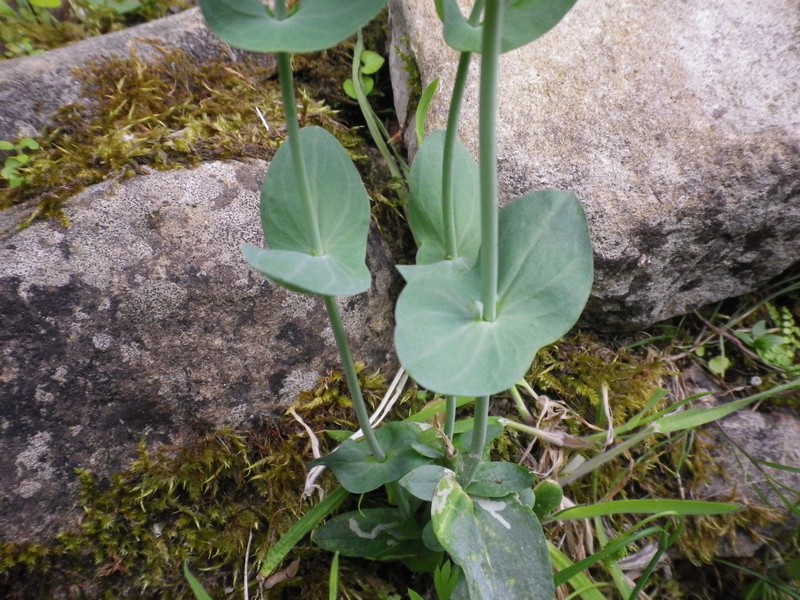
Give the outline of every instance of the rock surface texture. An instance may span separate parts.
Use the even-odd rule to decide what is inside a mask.
[[[38,222],[0,244],[0,466],[0,540],[36,539],[53,531],[72,515],[76,466],[102,473],[124,466],[143,436],[152,442],[181,441],[199,424],[243,426],[253,416],[268,414],[292,402],[298,392],[311,387],[319,376],[338,365],[334,342],[321,301],[281,290],[250,269],[239,254],[240,243],[264,244],[258,218],[258,193],[267,164],[258,162],[206,163],[192,171],[158,172],[121,183],[109,181],[89,189],[66,205],[69,229],[52,222]],[[355,357],[374,368],[389,367],[395,278],[389,251],[374,234],[367,255],[374,282],[370,292],[341,301],[345,323],[353,343]],[[0,220],[14,216],[0,212]]]
[[[575,190],[589,216],[595,251],[596,282],[584,323],[601,328],[640,327],[724,298],[745,293],[796,263],[800,257],[800,8],[798,0],[713,0],[706,2],[583,0],[547,35],[528,46],[502,56],[500,73],[499,160],[503,203],[540,187]],[[405,44],[418,63],[423,86],[438,76],[443,84],[429,114],[428,130],[443,128],[458,56],[442,42],[441,25],[429,0],[391,0],[394,44]],[[462,117],[461,140],[477,156],[478,68],[473,63]],[[404,77],[401,61],[394,60],[393,74],[398,81]],[[402,114],[406,100],[401,90],[397,99]]]
[[[765,406],[757,411],[749,408],[736,412],[704,428],[701,437],[707,446],[714,465],[707,465],[706,477],[692,489],[692,496],[697,499],[738,503],[744,506],[771,509],[778,518],[777,522],[768,527],[756,527],[740,528],[731,535],[719,537],[717,554],[723,557],[752,557],[763,547],[763,541],[797,529],[800,520],[789,507],[800,505],[800,474],[796,470],[800,462],[800,414],[791,408]],[[697,366],[685,371],[682,378],[692,394],[707,394],[701,401],[709,406],[722,405],[720,388]]]

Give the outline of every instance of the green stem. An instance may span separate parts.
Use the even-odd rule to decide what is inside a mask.
[[[453,194],[454,164],[454,152],[457,136],[458,124],[472,53],[463,51],[460,56],[455,78],[445,133],[443,156],[442,187],[442,213],[445,244],[446,259],[452,260],[458,257],[457,248],[455,215]],[[473,26],[477,23],[483,8],[483,0],[477,0],[473,8],[469,21]]]
[[[310,241],[314,254],[318,256],[324,254],[317,213],[312,201],[304,159],[299,137],[300,130],[297,117],[291,60],[291,55],[287,53],[277,53],[278,70],[287,131],[288,141],[292,154],[294,168],[297,176],[302,208],[307,221],[310,225],[308,232],[311,237]],[[276,15],[281,19],[285,14],[285,8],[283,2],[276,2]]]
[[[361,85],[361,55],[364,49],[362,33],[360,29],[357,35],[357,39],[354,50],[354,56],[352,66],[352,79],[357,101],[364,117],[369,131],[379,151],[386,162],[392,177],[396,179],[402,179],[403,175],[400,169],[397,165],[391,152],[386,145],[381,129],[377,123],[377,119],[371,106],[368,101]]]
[[[454,432],[455,426],[456,411],[457,403],[456,396],[446,396],[446,409],[444,427],[444,432],[448,439],[452,440]]]
[[[481,203],[481,244],[480,248],[481,298],[483,305],[483,320],[491,322],[496,320],[498,279],[498,219],[497,196],[498,196],[496,142],[497,89],[502,13],[504,4],[504,0],[489,0],[485,9],[482,43],[482,55],[480,77],[479,148]]]
[[[476,399],[470,451],[466,458],[464,470],[461,475],[459,482],[464,488],[471,482],[475,475],[479,466],[483,459],[486,443],[490,400],[489,396],[483,396]]]
[[[352,401],[360,427],[375,458],[382,463],[385,459],[385,454],[370,424],[367,409],[361,393],[359,382],[346,334],[338,307],[333,296],[323,296],[325,304],[332,327],[337,347],[341,360]]]

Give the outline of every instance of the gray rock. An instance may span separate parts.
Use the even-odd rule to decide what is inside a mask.
[[[503,204],[533,189],[549,187],[576,191],[587,210],[595,249],[596,282],[584,321],[600,328],[640,327],[752,289],[797,263],[800,253],[800,37],[797,0],[684,2],[585,0],[577,5],[554,30],[525,48],[503,55],[500,74],[499,161]],[[405,42],[416,59],[424,85],[439,76],[443,85],[431,108],[428,128],[443,128],[458,56],[444,44],[432,1],[425,0],[391,0],[395,42]],[[478,65],[471,69],[460,134],[467,147],[477,156]],[[394,76],[403,75],[395,59]],[[397,99],[403,112],[403,90]]]
[[[10,140],[25,136],[36,136],[60,107],[68,104],[84,102],[82,85],[73,71],[104,58],[117,57],[128,57],[132,51],[145,61],[157,59],[162,56],[156,48],[176,49],[199,61],[229,54],[233,60],[244,54],[233,50],[216,38],[206,26],[199,9],[195,8],[161,19],[109,34],[85,40],[36,56],[0,61],[0,139]],[[274,65],[274,57],[270,55],[258,55],[265,64]]]
[[[242,242],[263,244],[258,215],[258,192],[266,163],[206,163],[192,171],[158,172],[120,183],[109,181],[90,188],[66,205],[69,229],[52,222],[38,222],[0,244],[0,482],[0,540],[37,539],[56,530],[74,516],[76,466],[105,474],[126,464],[143,436],[151,443],[187,441],[198,424],[245,426],[251,417],[279,412],[329,369],[339,367],[336,349],[321,300],[282,291],[249,268],[237,249]],[[393,368],[391,349],[393,299],[398,284],[387,247],[373,231],[367,256],[374,283],[369,293],[341,300],[343,315],[357,360],[387,371]],[[14,216],[0,212],[0,221]]]
[[[707,479],[692,489],[692,497],[696,499],[739,503],[744,506],[772,509],[779,521],[770,527],[739,528],[733,536],[724,536],[719,539],[717,555],[721,557],[752,557],[764,544],[764,540],[773,537],[782,530],[792,531],[800,525],[800,519],[791,512],[790,506],[800,504],[800,473],[774,466],[779,464],[796,470],[800,462],[800,415],[797,411],[786,408],[766,406],[757,411],[750,408],[739,411],[703,428],[703,440],[714,463],[705,465]],[[698,367],[685,371],[683,379],[692,394],[709,393],[701,400],[711,407],[722,403],[716,396],[721,390]]]

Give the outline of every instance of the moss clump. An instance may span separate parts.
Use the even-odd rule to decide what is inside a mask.
[[[127,470],[103,480],[86,471],[79,472],[83,520],[78,530],[61,533],[51,544],[11,543],[0,547],[0,596],[7,598],[138,598],[193,599],[180,570],[185,559],[214,597],[241,597],[245,578],[242,573],[248,541],[252,534],[249,581],[254,588],[259,556],[299,519],[306,508],[301,499],[310,445],[304,430],[289,416],[259,421],[250,432],[219,431],[206,433],[188,447],[162,447],[152,452],[143,444],[136,459]],[[299,398],[295,408],[313,430],[318,432],[336,425],[350,429],[352,416],[341,375],[333,373]],[[263,598],[327,598],[327,579],[330,557],[307,542],[294,550],[293,557],[302,559],[299,577],[264,593]],[[344,587],[367,599],[376,597],[374,589],[391,589],[392,585],[346,561],[342,573]],[[385,381],[379,374],[368,375],[362,368],[360,376],[367,398],[376,399],[385,390]]]
[[[239,158],[271,158],[282,140],[283,119],[279,89],[270,59],[252,56],[235,62],[222,54],[217,61],[199,61],[179,51],[147,44],[160,55],[156,61],[146,61],[134,52],[129,58],[106,60],[78,72],[88,102],[63,107],[39,140],[41,149],[24,169],[26,185],[15,189],[0,188],[0,210],[20,203],[29,207],[25,225],[40,217],[63,218],[62,205],[84,187],[113,176],[128,177],[149,168],[168,169],[195,165],[204,160]],[[301,118],[304,124],[320,125],[334,133],[355,158],[363,157],[362,142],[358,135],[339,123],[333,110],[321,102],[314,100],[301,90]],[[254,111],[260,108],[271,128],[268,134]]]

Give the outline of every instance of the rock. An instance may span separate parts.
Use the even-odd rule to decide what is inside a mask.
[[[0,61],[0,139],[11,140],[25,136],[36,136],[57,110],[67,104],[84,102],[83,87],[73,71],[103,58],[128,57],[132,51],[144,60],[161,58],[159,48],[176,49],[199,61],[217,57],[223,53],[230,55],[233,61],[245,54],[231,49],[212,34],[205,24],[199,9],[195,8],[161,19],[113,33],[81,41],[40,55]],[[266,64],[275,65],[273,55],[258,55]]]
[[[329,369],[339,367],[336,349],[321,300],[284,291],[263,279],[244,262],[238,248],[241,242],[263,244],[258,215],[258,192],[266,163],[209,162],[192,171],[157,172],[122,182],[108,181],[88,189],[64,207],[71,224],[68,230],[53,222],[38,222],[0,244],[0,431],[0,487],[0,540],[41,539],[74,518],[75,468],[82,467],[103,475],[127,464],[142,437],[150,443],[188,441],[198,424],[242,426],[252,417],[282,410]],[[386,372],[393,368],[391,349],[393,299],[398,284],[386,244],[373,231],[367,256],[374,283],[369,293],[341,300],[341,307],[356,359]],[[0,212],[0,221],[14,216]]]
[[[753,289],[798,262],[800,253],[800,31],[797,27],[798,0],[776,0],[767,4],[749,0],[691,3],[594,0],[579,2],[554,30],[525,48],[504,55],[501,61],[498,135],[502,204],[533,189],[549,187],[576,191],[589,216],[595,251],[596,281],[584,322],[599,328],[641,327]],[[405,42],[416,59],[424,85],[439,76],[443,85],[429,112],[428,130],[443,128],[458,55],[445,46],[433,3],[427,0],[391,0],[394,44]],[[463,111],[461,140],[477,156],[478,68],[473,64]],[[395,59],[393,76],[405,75]]]
[[[790,504],[800,504],[800,474],[795,470],[800,463],[800,412],[787,408],[763,406],[760,410],[742,409],[702,429],[704,442],[714,463],[705,466],[707,479],[694,486],[692,496],[697,499],[738,503],[745,507],[756,507],[774,510],[779,522],[767,527],[739,528],[734,535],[720,537],[717,557],[753,557],[764,544],[764,538],[772,538],[782,530],[792,531],[800,525],[800,518],[791,512]],[[721,390],[700,368],[694,367],[684,373],[683,379],[692,394],[709,394],[701,400],[710,406],[722,404],[715,396]],[[782,465],[796,471],[778,468],[774,465]]]

